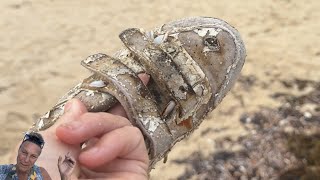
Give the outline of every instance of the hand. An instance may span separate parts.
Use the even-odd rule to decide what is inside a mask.
[[[86,142],[86,147],[79,152],[78,160],[81,165],[80,178],[126,178],[147,179],[148,163],[148,156],[143,137],[139,129],[132,126],[126,118],[115,114],[119,114],[122,110],[118,106],[112,110],[114,114],[104,113],[92,113],[86,112],[75,117],[70,116],[70,112],[66,115],[71,121],[58,127],[57,130],[57,135],[60,140],[67,144],[80,146],[81,142]],[[71,111],[83,108],[85,107],[79,100],[73,100],[69,103],[72,103]]]
[[[106,178],[123,179],[148,179],[148,168],[149,163],[148,154],[141,131],[137,128],[131,125],[122,106],[118,104],[106,113],[102,112],[98,113],[94,113],[88,112],[83,103],[76,99],[73,99],[66,104],[65,109],[65,114],[52,126],[46,130],[41,132],[46,142],[42,153],[37,162],[41,166],[45,167],[48,171],[52,179],[60,179],[56,163],[47,163],[50,162],[55,162],[59,155],[69,153],[77,160],[71,179],[102,179]],[[145,83],[149,80],[149,76],[144,74],[139,76]],[[82,150],[80,146],[85,142],[86,147]]]
[[[62,180],[67,180],[71,179],[71,175],[75,167],[75,165],[76,163],[74,158],[68,153],[69,154],[66,154],[64,159],[63,161],[61,156],[59,156],[58,163],[58,167],[60,175]]]

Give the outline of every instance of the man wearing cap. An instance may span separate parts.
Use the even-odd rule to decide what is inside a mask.
[[[38,133],[32,132],[26,134],[19,148],[17,157],[17,161],[16,165],[12,164],[6,165],[0,165],[0,180],[51,180],[51,179],[47,171],[43,168],[35,165],[35,163],[40,155],[43,147],[44,143],[43,137]],[[75,165],[75,160],[67,154],[64,160],[59,156],[58,163],[58,167],[60,175],[62,180],[66,180],[70,179],[73,170]]]

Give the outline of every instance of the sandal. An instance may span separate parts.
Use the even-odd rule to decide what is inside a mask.
[[[126,48],[121,50],[113,57],[103,54],[95,54],[82,61],[82,65],[94,73],[91,76],[73,88],[64,96],[59,101],[56,105],[33,125],[31,131],[39,131],[49,128],[62,115],[65,103],[72,98],[79,98],[91,112],[104,112],[118,102],[124,107],[131,123],[142,131],[149,153],[151,168],[168,153],[175,143],[183,139],[195,130],[206,116],[210,112],[219,104],[235,82],[239,75],[245,60],[245,48],[238,32],[227,23],[219,19],[207,17],[191,17],[166,24],[149,32],[135,28],[127,29],[119,35]],[[144,72],[150,75],[150,81],[146,87],[137,75]]]

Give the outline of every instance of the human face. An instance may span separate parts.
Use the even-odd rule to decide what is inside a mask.
[[[29,141],[24,141],[26,142],[23,142],[19,149],[17,159],[17,170],[24,172],[29,172],[32,167],[33,166],[40,155],[41,153],[41,148],[37,145]]]

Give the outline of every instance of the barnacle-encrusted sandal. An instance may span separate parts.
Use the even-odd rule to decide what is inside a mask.
[[[230,89],[239,75],[245,60],[245,48],[238,32],[225,22],[219,19],[207,17],[192,17],[168,23],[152,31],[146,31],[134,28],[125,30],[119,35],[126,48],[121,50],[113,57],[103,54],[93,55],[82,61],[82,65],[93,72],[91,76],[73,88],[48,112],[36,122],[31,130],[38,131],[52,126],[63,112],[63,108],[66,101],[72,98],[77,98],[84,102],[88,109],[93,112],[106,111],[118,101],[123,105],[132,124],[138,127],[143,133],[149,153],[151,167],[168,153],[175,143],[179,141],[196,129],[210,111],[216,107]],[[136,75],[142,72],[150,74],[151,78],[146,87]]]

